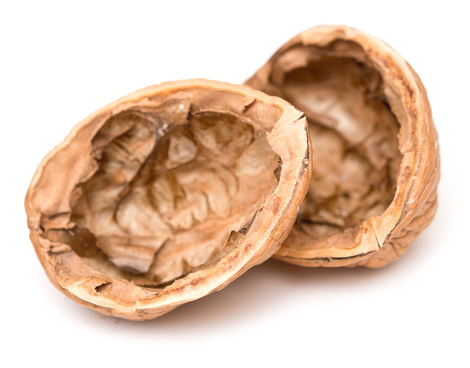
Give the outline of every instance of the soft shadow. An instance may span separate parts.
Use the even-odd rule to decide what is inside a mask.
[[[377,270],[363,268],[321,269],[304,268],[274,260],[270,260],[252,269],[221,291],[207,296],[199,300],[188,303],[165,315],[156,319],[144,322],[135,322],[123,320],[116,322],[120,327],[132,330],[138,330],[145,333],[158,333],[158,331],[171,331],[176,334],[194,332],[203,330],[220,330],[224,326],[242,324],[246,325],[266,314],[270,307],[281,300],[287,300],[300,292],[315,293],[316,288],[333,288],[340,292],[344,289],[354,287],[358,288],[362,285],[372,283],[379,274],[383,277],[395,271],[393,265]]]

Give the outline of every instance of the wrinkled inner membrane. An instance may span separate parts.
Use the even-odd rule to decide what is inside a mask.
[[[308,194],[302,205],[295,227],[313,239],[323,239],[352,227],[369,218],[383,213],[392,201],[396,188],[396,177],[402,157],[398,149],[399,124],[387,104],[383,91],[383,82],[379,73],[365,64],[350,58],[325,56],[310,61],[307,65],[292,70],[285,74],[283,84],[276,86],[276,93],[304,112],[307,117],[312,144],[313,172]]]
[[[279,164],[279,157],[270,149],[264,133],[228,114],[209,112],[190,115],[187,101],[175,101],[155,110],[147,109],[125,111],[107,121],[93,140],[93,148],[99,167],[92,177],[79,185],[82,194],[74,205],[71,219],[76,225],[75,229],[59,234],[59,238],[71,245],[87,264],[114,277],[125,278],[141,286],[156,287],[182,275],[207,261],[222,249],[232,230],[239,230],[254,214],[264,194],[270,194],[278,184],[274,173]]]

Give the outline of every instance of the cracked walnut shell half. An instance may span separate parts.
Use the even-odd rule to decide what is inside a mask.
[[[282,97],[304,112],[308,120],[314,164],[309,190],[291,233],[275,257],[284,261],[304,266],[324,266],[329,267],[361,265],[380,268],[401,256],[408,246],[431,221],[436,210],[439,173],[439,153],[436,133],[425,89],[416,73],[400,55],[384,42],[359,31],[343,26],[320,26],[304,31],[286,43],[272,57],[246,84],[269,94]]]
[[[306,121],[302,113],[283,100],[246,87],[204,80],[189,80],[167,83],[142,89],[99,110],[77,125],[62,143],[47,155],[38,168],[25,200],[31,239],[42,265],[53,284],[68,296],[79,303],[103,313],[132,320],[143,320],[155,318],[186,302],[197,299],[224,287],[251,267],[271,257],[289,233],[307,189],[311,173],[310,149]]]

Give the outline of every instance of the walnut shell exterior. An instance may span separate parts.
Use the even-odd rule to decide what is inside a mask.
[[[436,211],[437,199],[437,186],[440,174],[438,141],[425,88],[411,66],[395,51],[381,40],[346,26],[320,26],[304,31],[283,45],[271,58],[246,84],[269,94],[282,97],[304,112],[309,123],[314,163],[310,188],[291,233],[274,257],[287,262],[303,266],[316,267],[356,266],[381,267],[395,260],[403,254],[408,246],[431,221]]]
[[[200,298],[224,287],[251,267],[264,261],[277,251],[291,229],[299,207],[306,193],[311,172],[310,150],[306,120],[301,112],[280,98],[272,97],[248,87],[204,80],[189,80],[159,84],[137,91],[99,110],[78,124],[60,145],[46,156],[36,171],[25,200],[30,236],[38,257],[51,282],[67,296],[81,304],[105,314],[132,320],[145,320],[157,317],[184,303]]]

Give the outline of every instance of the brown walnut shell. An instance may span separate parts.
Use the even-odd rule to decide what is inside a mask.
[[[304,112],[309,124],[314,164],[309,190],[292,231],[275,257],[284,261],[304,266],[323,266],[330,267],[362,265],[372,267],[381,267],[400,257],[408,246],[431,221],[436,211],[437,185],[439,178],[439,153],[436,133],[426,92],[418,76],[408,63],[387,44],[369,35],[345,26],[320,26],[304,31],[283,45],[271,58],[246,84],[269,94],[282,97]]]
[[[197,299],[224,287],[251,267],[271,257],[288,235],[307,190],[311,172],[310,152],[307,125],[302,113],[280,98],[272,97],[248,87],[204,80],[190,80],[164,83],[137,91],[99,110],[77,125],[62,143],[47,155],[38,168],[25,200],[31,239],[42,265],[53,284],[66,295],[81,304],[106,314],[133,320],[143,320],[155,318],[186,302]]]

